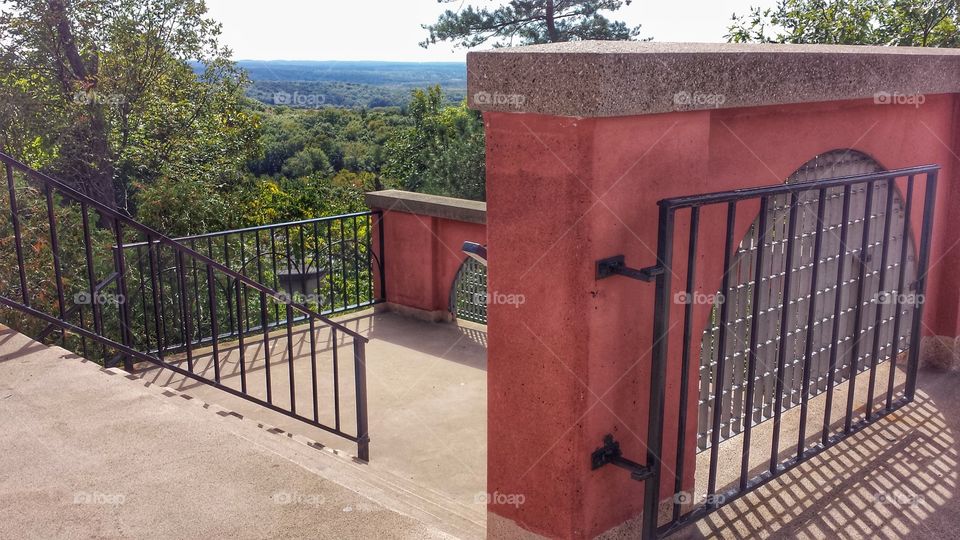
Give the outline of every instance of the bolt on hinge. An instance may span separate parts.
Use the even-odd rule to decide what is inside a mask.
[[[628,470],[631,474],[631,479],[639,481],[643,481],[653,476],[651,468],[622,457],[622,452],[618,443],[610,433],[604,437],[603,445],[595,450],[591,455],[591,461],[592,469],[595,470],[605,465],[610,464]]]
[[[626,266],[624,254],[611,257],[596,261],[596,279],[602,279],[616,275],[622,275],[634,279],[646,282],[652,281],[658,276],[664,274],[664,268],[658,265],[640,269],[631,268]]]

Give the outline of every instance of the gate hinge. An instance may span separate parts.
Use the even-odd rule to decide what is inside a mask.
[[[658,276],[664,274],[664,268],[658,265],[640,269],[631,268],[626,266],[624,254],[603,259],[596,261],[596,279],[601,279],[617,275],[621,275],[642,281],[649,282]]]
[[[622,457],[622,453],[618,442],[614,440],[613,435],[609,434],[604,437],[604,444],[593,452],[591,456],[591,461],[592,469],[595,470],[605,465],[610,464],[630,471],[632,480],[643,481],[653,476],[652,470],[648,467]]]

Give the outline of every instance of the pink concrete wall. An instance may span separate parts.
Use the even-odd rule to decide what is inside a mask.
[[[874,105],[872,100],[591,119],[562,118],[529,114],[486,113],[487,132],[489,289],[526,296],[520,308],[489,307],[488,422],[488,492],[525,495],[523,506],[490,504],[489,511],[549,537],[582,538],[594,536],[641,513],[644,486],[616,467],[590,471],[589,455],[607,432],[616,435],[627,457],[644,462],[654,286],[622,278],[594,280],[595,260],[623,252],[630,267],[641,267],[655,264],[658,200],[668,197],[779,183],[814,156],[834,149],[851,148],[865,152],[889,169],[936,162],[941,167],[924,333],[958,335],[958,252],[952,218],[959,216],[960,184],[956,177],[958,99],[953,95],[928,96],[922,107]],[[664,497],[672,493],[678,402],[681,309],[674,307],[669,348],[664,445]],[[710,209],[703,212],[698,287],[710,295],[719,289],[722,266],[723,209]],[[738,207],[737,241],[757,215],[744,203]],[[678,220],[676,265],[682,270],[687,224]],[[687,441],[694,441],[696,401],[690,400]],[[698,308],[694,336],[700,336],[709,307]],[[682,280],[673,279],[675,293],[683,286]],[[918,235],[920,215],[916,211],[914,227]],[[695,471],[687,465],[687,485]],[[693,444],[685,460],[692,464]]]
[[[486,225],[464,222],[397,211],[384,211],[383,218],[386,302],[436,314],[441,313],[448,314],[449,292],[457,271],[466,257],[460,248],[464,241],[486,243]],[[382,297],[378,275],[376,280],[378,297]],[[380,230],[374,230],[374,239]]]

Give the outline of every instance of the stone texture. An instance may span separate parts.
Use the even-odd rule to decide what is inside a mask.
[[[622,116],[681,111],[862,99],[884,102],[924,99],[926,94],[960,92],[960,50],[898,47],[749,44],[693,44],[587,41],[510,48],[468,53],[468,94],[470,107],[483,111],[520,112],[579,117]]]
[[[476,201],[397,190],[385,190],[366,193],[365,202],[369,208],[408,213],[431,217],[437,217],[457,221],[481,224],[486,224],[486,202]]]

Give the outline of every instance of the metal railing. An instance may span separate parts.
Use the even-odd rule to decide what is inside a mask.
[[[309,307],[321,315],[333,315],[365,308],[382,301],[376,290],[385,290],[382,260],[383,246],[382,211],[368,211],[357,213],[245,228],[176,238],[177,242],[205,255],[237,273],[270,287],[280,296]],[[218,340],[236,339],[240,332],[254,333],[262,331],[262,321],[252,320],[246,298],[238,315],[231,295],[225,295],[227,315],[222,322]],[[149,248],[147,242],[125,245],[125,250],[141,262],[134,270],[140,277],[149,270],[145,255]],[[267,313],[266,328],[273,329],[287,325],[286,312],[275,304]],[[159,289],[177,280],[175,265],[161,263],[158,275]],[[169,349],[185,343],[177,328],[163,327],[163,343]],[[210,342],[213,338],[209,324],[194,328],[191,338],[194,344]],[[195,293],[186,306],[198,320],[203,317],[203,299]],[[221,292],[229,290],[231,282],[217,279],[214,284]],[[150,314],[144,311],[140,301],[141,321],[149,326]],[[135,292],[144,300],[146,280],[140,279],[142,287]],[[305,316],[295,314],[293,322],[299,324],[308,320]],[[188,273],[196,276],[197,264],[191,264]],[[175,308],[161,304],[163,309]]]
[[[938,169],[935,165],[823,180],[661,200],[658,261],[663,270],[656,279],[653,359],[647,464],[652,467],[645,494],[644,535],[669,534],[760,486],[912,400],[915,392],[924,294],[926,286]],[[726,297],[719,310],[716,371],[711,374],[713,384],[707,491],[702,503],[684,507],[684,462],[698,441],[686,439],[686,423],[690,406],[689,381],[696,352],[694,302],[684,304],[680,364],[680,400],[674,412],[679,423],[675,455],[669,457],[674,511],[665,524],[657,520],[663,464],[664,399],[670,337],[673,276],[686,276],[678,292],[695,295],[700,218],[713,207],[726,214],[723,238],[724,270],[720,291]],[[748,321],[742,357],[731,354],[735,334],[730,297],[737,250],[736,226],[738,209],[760,209],[756,228],[751,297],[746,300]],[[718,479],[722,427],[728,404],[721,389],[727,373],[741,357],[745,367],[739,478],[723,492]],[[800,378],[798,436],[788,449],[780,444],[784,412],[792,407],[787,369],[797,366],[792,375]],[[759,472],[751,467],[752,429],[767,418],[772,420],[769,458]],[[762,280],[768,260],[779,252],[784,255],[783,273],[771,298],[765,300]],[[819,393],[822,374],[823,416],[819,436],[807,439],[811,398]],[[812,326],[821,325],[828,333],[824,373],[815,368],[816,344]],[[766,376],[764,369],[772,372],[769,414],[757,414],[758,387]],[[689,236],[685,248],[677,248],[674,240],[678,212],[688,212]],[[834,393],[843,381],[845,385],[845,413],[839,426],[834,424]],[[812,237],[798,233],[800,214],[809,210],[815,218]],[[814,275],[802,284],[796,279],[799,258],[808,256]],[[831,201],[840,201],[839,232],[826,225]],[[776,347],[762,347],[764,316],[773,324]],[[911,222],[920,215],[919,251],[914,255],[910,248]],[[864,405],[855,407],[859,374],[868,373]],[[907,289],[916,302],[880,302],[869,286],[885,298],[902,296]],[[892,228],[899,193],[905,193],[899,231]],[[905,354],[905,380],[899,392],[895,383],[901,353]],[[915,283],[905,283],[909,258],[916,257]],[[878,365],[888,361],[887,381],[877,389]],[[803,293],[804,304],[784,309],[796,291]],[[672,259],[676,249],[686,252],[686,261],[675,265]],[[922,204],[914,188],[923,181]],[[880,330],[889,318],[889,332]],[[818,324],[822,314],[830,324]],[[897,236],[899,249],[891,249]],[[779,311],[766,309],[779,303]]]
[[[365,354],[366,337],[329,319],[308,304],[268,286],[182,242],[170,238],[142,224],[1,152],[6,177],[8,217],[0,226],[0,304],[10,310],[0,315],[9,325],[31,336],[54,334],[61,344],[107,366],[121,363],[132,372],[136,362],[147,362],[357,443],[359,459],[369,460]],[[232,336],[232,344],[209,336]]]
[[[660,200],[657,265],[640,270],[625,267],[621,256],[597,261],[598,278],[617,274],[655,283],[652,357],[645,464],[623,458],[618,442],[609,434],[591,457],[594,469],[611,464],[630,470],[632,478],[644,482],[642,538],[664,537],[734,501],[913,400],[915,395],[924,298],[930,255],[938,166],[931,165],[897,170]],[[687,427],[702,409],[691,393],[691,378],[700,375],[701,401],[711,405],[700,431],[710,439],[702,445]],[[719,280],[719,309],[696,299],[713,293],[711,279]],[[913,253],[911,224],[921,222],[918,253]],[[753,428],[772,419],[760,435],[770,440],[767,446]],[[741,243],[739,236],[750,222],[739,218],[757,216]],[[666,402],[667,386],[677,389],[676,401]],[[808,423],[818,421],[820,426],[808,436]],[[678,352],[669,353],[670,343],[682,345]],[[694,364],[701,353],[711,362]],[[721,467],[720,463],[739,463],[739,468]],[[665,431],[676,439],[664,445]],[[704,460],[697,458],[698,447],[705,449]],[[736,289],[741,285],[749,294],[738,295]],[[784,436],[788,410],[790,427]],[[691,493],[703,485],[706,493]],[[667,417],[675,423],[666,431]],[[667,503],[673,512],[660,512]],[[674,303],[683,307],[672,314]],[[881,363],[887,371],[883,381]]]

